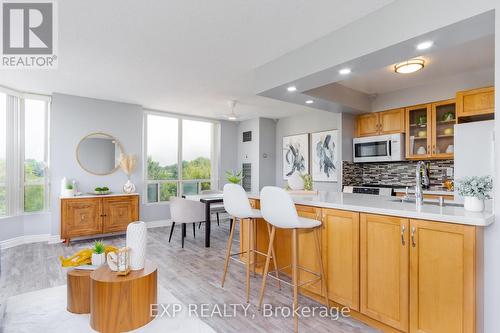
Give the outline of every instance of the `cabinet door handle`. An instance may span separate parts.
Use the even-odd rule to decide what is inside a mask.
[[[412,227],[411,232],[411,237],[412,247],[415,247],[416,246],[415,237],[415,231],[416,231],[415,227]]]
[[[405,225],[403,225],[401,229],[401,242],[404,247],[405,245],[405,240],[404,235],[405,229]]]

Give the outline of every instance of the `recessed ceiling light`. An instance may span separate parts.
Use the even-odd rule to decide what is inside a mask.
[[[296,91],[298,89],[294,86],[289,86],[287,89],[287,91],[292,92]]]
[[[351,69],[349,68],[344,68],[340,70],[339,69],[339,74],[344,75],[350,74],[351,73]]]
[[[306,100],[305,103],[308,104],[312,104],[315,102],[312,100]]]
[[[395,72],[397,73],[406,74],[415,72],[424,68],[425,62],[423,59],[411,59],[404,62],[396,64],[394,67]]]
[[[433,41],[427,41],[423,42],[417,45],[416,48],[419,50],[424,50],[429,48],[432,47],[433,43]]]

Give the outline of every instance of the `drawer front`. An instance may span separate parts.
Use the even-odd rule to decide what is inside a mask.
[[[113,197],[103,198],[103,213],[104,217],[103,232],[105,233],[122,231],[126,230],[129,223],[138,221],[139,217],[138,196],[125,196],[123,197]]]
[[[100,199],[91,198],[89,199],[62,200],[61,219],[61,233],[63,238],[83,236],[98,234],[102,232],[102,221],[101,216],[102,208]]]

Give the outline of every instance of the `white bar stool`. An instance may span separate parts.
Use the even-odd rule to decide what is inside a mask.
[[[294,331],[298,332],[298,318],[295,312],[298,307],[298,288],[306,284],[321,280],[325,293],[325,299],[326,305],[329,309],[328,292],[321,255],[320,243],[318,235],[322,222],[317,220],[301,217],[298,216],[293,200],[288,193],[279,187],[268,186],[261,189],[260,198],[261,212],[264,218],[271,226],[271,232],[268,251],[268,256],[273,249],[276,228],[287,229],[292,229],[292,260],[291,264],[292,272],[292,282],[291,284],[286,281],[280,281],[293,286],[293,303]],[[298,264],[298,244],[297,229],[310,229],[314,234],[317,257],[319,260],[320,273],[314,273],[308,270],[307,271],[317,276],[317,278],[299,284],[298,279],[299,278],[298,269],[303,269]],[[269,257],[267,257],[264,269],[262,284],[259,297],[258,309],[260,310],[262,305],[266,284],[266,280],[269,268]],[[289,266],[281,268],[282,269],[289,267]]]
[[[268,263],[272,255],[277,279],[279,277],[274,249],[268,254],[256,250],[255,247],[256,236],[255,238],[256,219],[262,218],[261,212],[257,209],[251,208],[247,195],[242,186],[235,184],[225,184],[223,191],[223,200],[225,210],[232,216],[233,220],[231,227],[227,248],[221,286],[223,289],[230,258],[237,255],[246,254],[246,301],[249,302],[250,288],[250,274],[251,268],[255,274],[255,253],[266,257]],[[231,253],[233,238],[237,220],[242,221],[240,220],[247,219],[246,232],[248,248],[241,252],[235,253]],[[268,225],[268,232],[270,236],[270,228]]]

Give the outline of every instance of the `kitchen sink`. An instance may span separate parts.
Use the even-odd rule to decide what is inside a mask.
[[[392,202],[407,203],[414,203],[416,202],[415,198],[404,199],[402,198],[397,198],[399,199],[394,199],[388,200]],[[443,207],[447,206],[454,207],[463,207],[463,204],[456,203],[452,202],[444,201]],[[430,201],[424,200],[423,205],[428,205],[439,206],[439,202],[437,201]]]

